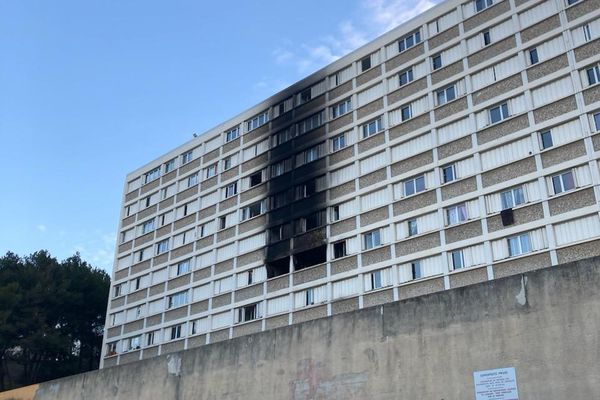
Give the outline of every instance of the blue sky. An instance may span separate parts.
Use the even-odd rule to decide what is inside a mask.
[[[190,139],[193,133],[201,133],[257,103],[433,5],[438,0],[252,1],[211,2],[196,0],[55,0],[1,0],[0,5],[0,170],[0,209],[3,213],[0,225],[0,254],[10,251],[23,255],[45,248],[62,260],[77,251],[92,264],[111,272],[124,178],[127,173]]]

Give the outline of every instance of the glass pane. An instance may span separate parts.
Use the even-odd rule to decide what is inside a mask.
[[[415,191],[418,192],[425,190],[425,181],[423,176],[422,176],[415,179]]]
[[[405,196],[407,196],[411,195],[415,193],[414,185],[414,181],[411,180],[404,183],[404,188]]]
[[[490,119],[491,123],[495,123],[501,120],[500,108],[499,107],[495,107],[490,110]]]
[[[530,235],[526,234],[520,236],[521,253],[527,253],[531,251],[531,246],[529,236]]]
[[[546,149],[553,146],[553,143],[551,133],[550,131],[546,131],[541,133],[542,147],[544,149]]]
[[[587,70],[588,81],[590,85],[592,85],[596,83],[596,77],[595,72],[593,68]]]
[[[447,87],[446,95],[446,99],[447,101],[451,101],[451,100],[455,99],[455,88],[456,87],[452,86],[448,88]]]
[[[596,131],[600,131],[600,113],[594,115],[594,119],[595,123]]]
[[[509,116],[508,107],[506,103],[501,105],[502,113],[502,118],[507,118]]]
[[[447,210],[447,214],[448,224],[451,225],[457,223],[458,220],[456,219],[458,218],[457,209],[455,208],[451,208]]]
[[[561,193],[563,191],[561,182],[560,177],[561,176],[553,176],[552,179],[553,189],[555,194]]]
[[[508,192],[503,192],[501,195],[502,209],[506,209],[514,207],[513,206],[513,201],[512,194],[509,190]]]
[[[463,203],[463,205],[458,206],[458,213],[459,221],[465,221],[467,218],[467,214],[466,207]]]
[[[520,254],[519,247],[519,242],[518,238],[509,238],[508,241],[509,248],[509,252],[510,256],[512,256]]]
[[[409,236],[412,236],[417,234],[418,232],[417,223],[416,219],[414,219],[408,221],[408,226]]]
[[[377,271],[372,274],[373,281],[373,289],[380,288],[382,287],[381,278],[381,271]]]
[[[461,252],[459,251],[457,251],[452,253],[452,260],[454,269],[458,269],[463,267],[462,262]]]
[[[437,104],[440,105],[444,104],[445,102],[445,92],[442,90],[437,92]]]
[[[513,190],[513,194],[514,200],[515,205],[526,203],[525,202],[523,190],[522,188],[517,188]]]
[[[563,190],[565,191],[573,189],[575,187],[574,180],[572,172],[567,172],[562,175],[563,186]]]

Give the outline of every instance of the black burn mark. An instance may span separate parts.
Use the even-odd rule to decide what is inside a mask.
[[[289,172],[281,176],[269,179],[268,190],[269,205],[267,215],[267,224],[268,238],[265,257],[268,278],[286,274],[290,272],[325,262],[326,256],[327,242],[325,224],[320,228],[314,229],[304,233],[298,233],[296,224],[300,218],[308,216],[315,212],[326,208],[326,197],[324,191],[299,200],[295,200],[298,186],[314,179],[324,172],[322,159],[295,168],[295,155],[310,147],[306,143],[307,135],[313,136],[314,130],[278,146],[272,147],[268,156],[268,166],[292,156],[294,168]],[[271,202],[272,197],[285,193],[288,204],[278,208],[272,209]],[[312,113],[319,112],[319,107],[299,118],[289,119],[294,122],[287,124],[280,129],[272,131],[276,134],[293,125]],[[272,232],[276,227],[278,232],[282,231],[286,238],[274,241]],[[323,126],[316,129],[322,131],[322,138],[325,139],[325,130]]]

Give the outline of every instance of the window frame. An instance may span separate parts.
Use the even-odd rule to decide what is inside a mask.
[[[524,188],[522,186],[518,186],[507,190],[500,193],[500,197],[502,210],[514,208],[518,206],[526,203],[525,194]],[[506,199],[510,199],[510,205],[509,203]]]
[[[378,247],[382,245],[381,234],[381,233],[380,229],[376,229],[371,231],[363,233],[363,242],[364,250],[370,250]]]
[[[475,0],[474,3],[475,12],[476,14],[481,12],[490,7],[494,4],[492,0]]]
[[[193,149],[182,154],[181,155],[181,165],[184,165],[192,161],[193,159]]]
[[[414,195],[426,190],[425,175],[421,175],[408,179],[402,182],[404,195],[405,197]],[[411,188],[410,193],[406,188]],[[421,183],[421,185],[418,184]]]
[[[469,219],[468,215],[468,211],[465,203],[458,203],[460,204],[453,205],[445,208],[445,214],[447,226],[452,226],[460,224],[468,220]]]
[[[333,259],[337,259],[342,258],[348,255],[346,239],[338,241],[337,241],[332,244],[332,251]]]
[[[552,133],[550,129],[539,132],[539,136],[541,149],[542,151],[550,148],[554,146],[553,143]]]
[[[433,72],[434,71],[441,69],[443,66],[443,62],[441,53],[433,56],[431,56],[432,68]]]
[[[575,175],[572,170],[568,170],[554,175],[551,178],[552,185],[553,189],[553,193],[556,195],[562,193],[571,191],[577,188],[576,180],[575,179]],[[570,176],[570,180],[565,180],[566,176]],[[560,184],[559,191],[557,191],[557,184]],[[566,186],[569,186],[565,183],[572,184],[571,188]]]
[[[440,106],[450,102],[456,99],[456,86],[457,85],[453,84],[437,91],[436,92],[436,98],[437,106]]]
[[[401,87],[406,85],[410,83],[414,80],[414,74],[412,66],[411,68],[405,70],[398,73],[398,86]],[[406,80],[405,78],[403,83],[403,76],[406,76]]]
[[[419,233],[418,226],[418,222],[417,218],[412,218],[407,220],[407,233],[408,237],[412,237],[418,235]]]
[[[225,132],[225,143],[231,142],[232,141],[236,139],[240,136],[240,131],[239,126],[237,126]]]
[[[368,121],[362,125],[362,129],[361,130],[363,139],[373,136],[379,133],[383,130],[382,127],[382,121],[381,116],[379,117]],[[376,130],[371,130],[371,126],[372,127]]]
[[[465,267],[464,259],[464,255],[462,250],[457,250],[450,252],[450,254],[452,262],[452,269],[455,270],[460,269],[464,269]],[[459,261],[459,265],[457,266],[456,260],[457,261],[458,260]]]
[[[347,114],[351,112],[352,110],[352,104],[351,97],[348,98],[331,106],[330,107],[330,111],[331,118],[332,120]]]
[[[456,168],[456,164],[451,164],[441,167],[442,183],[443,184],[444,184],[456,181],[458,179],[457,177]],[[446,171],[451,171],[452,175],[450,178],[447,174]]]
[[[534,65],[539,63],[539,56],[538,52],[537,47],[535,47],[528,50],[528,57],[530,65]]]
[[[490,125],[502,122],[511,116],[508,106],[507,102],[495,106],[488,109],[488,113],[489,117]],[[496,111],[494,110],[497,110],[498,119],[494,121],[494,115]]]
[[[596,65],[589,68],[586,68],[586,73],[588,81],[588,85],[591,86],[600,83],[600,65]]]
[[[526,233],[520,234],[508,237],[507,242],[509,257],[513,257],[525,254],[532,252],[530,233]],[[516,245],[512,247],[511,243]],[[527,244],[524,246],[525,242]],[[516,252],[512,250],[517,250]]]
[[[331,137],[332,148],[332,152],[336,152],[343,149],[349,145],[346,142],[346,133],[342,133],[342,134],[336,136],[332,138]]]

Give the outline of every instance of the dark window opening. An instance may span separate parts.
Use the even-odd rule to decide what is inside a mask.
[[[333,246],[334,259],[340,258],[345,256],[347,255],[346,246],[346,241],[339,241],[341,242],[334,243]]]
[[[370,56],[361,60],[361,71],[363,71],[363,72],[371,68],[371,58]]]
[[[250,187],[253,187],[258,185],[262,183],[262,172],[258,172],[250,176]]]
[[[293,255],[294,265],[294,270],[300,270],[312,266],[324,263],[326,262],[326,258],[327,246],[323,245],[303,252],[301,252]]]
[[[289,266],[289,257],[285,257],[283,258],[266,263],[267,275],[267,279],[290,273]]]

